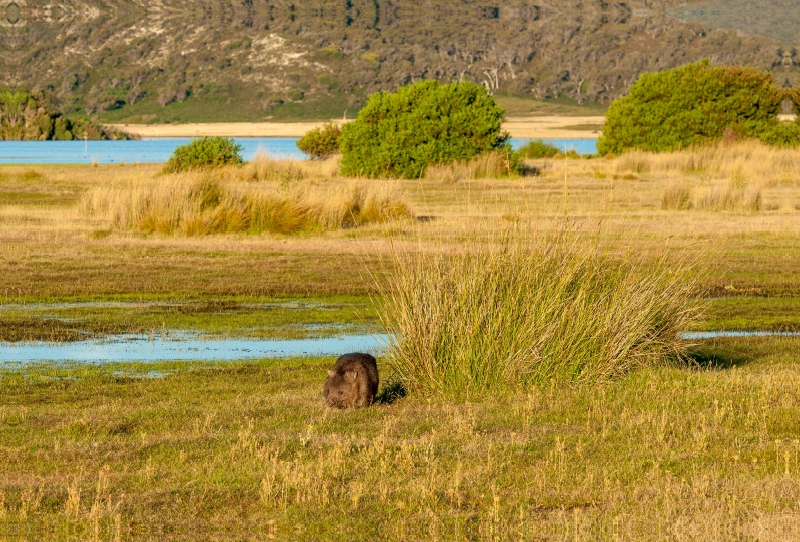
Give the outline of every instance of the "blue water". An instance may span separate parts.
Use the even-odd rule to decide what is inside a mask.
[[[48,361],[53,362],[76,362],[93,364],[115,362],[200,361],[225,361],[303,356],[336,356],[355,351],[379,353],[385,346],[389,336],[374,336],[365,334],[324,338],[283,340],[234,338],[230,339],[212,339],[181,337],[152,337],[145,335],[124,335],[110,336],[103,339],[58,343],[50,343],[41,341],[16,343],[0,342],[0,365]]]
[[[104,338],[72,342],[54,343],[40,341],[14,343],[0,342],[0,366],[41,362],[72,362],[94,364],[117,362],[202,361],[226,361],[304,356],[338,356],[348,352],[360,351],[380,354],[389,343],[390,336],[361,334],[322,338],[280,340],[276,339],[247,339],[243,338],[211,339],[179,333],[168,337],[141,335],[115,335]],[[799,332],[755,331],[703,331],[682,333],[681,338],[698,340],[725,337],[800,337]]]
[[[190,142],[192,138],[160,138],[124,141],[0,141],[0,164],[90,164],[94,161],[103,164],[119,163],[124,160],[127,164],[140,163],[159,163],[166,162],[176,147]],[[251,160],[259,149],[277,158],[305,159],[305,155],[296,148],[297,138],[235,138],[243,147],[242,157],[246,160]],[[595,140],[571,139],[569,140],[543,140],[555,145],[560,149],[573,149],[582,154],[596,154],[596,144]],[[517,148],[527,143],[531,139],[511,139],[512,147]]]

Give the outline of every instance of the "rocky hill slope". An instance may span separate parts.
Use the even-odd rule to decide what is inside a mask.
[[[38,0],[0,0],[0,83],[46,90],[63,112],[84,112],[110,122],[245,120],[341,117],[347,110],[352,117],[367,94],[425,78],[477,81],[498,93],[542,99],[566,95],[578,102],[607,101],[621,94],[643,72],[668,68],[705,57],[714,63],[747,64],[774,71],[779,84],[795,85],[798,79],[797,50],[749,22],[745,31],[728,28],[732,22],[717,23],[702,6],[681,7],[681,0],[630,0],[623,2],[596,0],[327,0],[64,0],[54,4]],[[787,0],[757,0],[767,7]]]

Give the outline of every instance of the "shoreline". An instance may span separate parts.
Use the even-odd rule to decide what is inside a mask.
[[[340,126],[347,122],[341,119],[333,119],[329,121],[287,123],[269,122],[198,123],[141,125],[131,124],[106,124],[110,127],[135,137],[148,138],[199,137],[210,136],[246,138],[281,137],[301,137],[307,132],[328,122],[332,122]],[[543,116],[539,117],[509,117],[503,127],[513,138],[538,139],[577,139],[594,140],[599,137],[605,118],[601,116],[567,117],[556,116]]]

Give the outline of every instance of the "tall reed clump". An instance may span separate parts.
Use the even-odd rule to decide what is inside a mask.
[[[193,236],[230,233],[245,233],[258,234],[264,232],[288,235],[304,231],[323,231],[389,221],[413,216],[410,206],[396,186],[385,183],[376,186],[356,183],[317,186],[312,184],[295,183],[286,188],[260,187],[251,183],[224,183],[223,173],[183,174],[123,187],[100,187],[86,193],[80,201],[80,208],[86,216],[106,217],[116,229]]]
[[[379,316],[390,338],[388,362],[410,391],[456,398],[479,397],[486,394],[517,390],[547,382],[591,382],[612,378],[640,366],[663,363],[684,356],[688,343],[680,337],[701,314],[702,305],[696,296],[699,279],[687,264],[668,264],[665,258],[647,263],[636,259],[614,258],[586,237],[562,232],[550,238],[534,236],[531,241],[517,231],[503,235],[493,243],[472,246],[452,254],[445,251],[415,254],[395,253],[395,265],[381,291],[386,303]]]

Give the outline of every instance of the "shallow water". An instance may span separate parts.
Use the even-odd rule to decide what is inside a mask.
[[[103,339],[60,343],[34,342],[16,343],[0,342],[0,364],[43,362],[75,362],[92,364],[114,362],[204,361],[228,361],[267,358],[277,358],[303,356],[333,356],[355,351],[376,353],[382,350],[388,338],[384,335],[371,335],[363,334],[323,338],[284,340],[234,339],[204,339],[200,337],[166,337],[143,335],[124,335],[110,336]]]
[[[104,164],[119,163],[124,160],[127,164],[142,163],[159,163],[166,162],[176,147],[190,142],[192,138],[160,138],[124,141],[0,141],[0,164],[90,164],[94,161]],[[242,156],[244,160],[251,161],[259,149],[277,158],[305,159],[305,155],[296,146],[297,138],[235,138],[237,142],[243,146]],[[567,140],[544,140],[560,148],[573,149],[582,154],[596,154],[596,140],[569,139]],[[515,138],[511,140],[512,146],[517,148],[527,143],[530,139]]]

